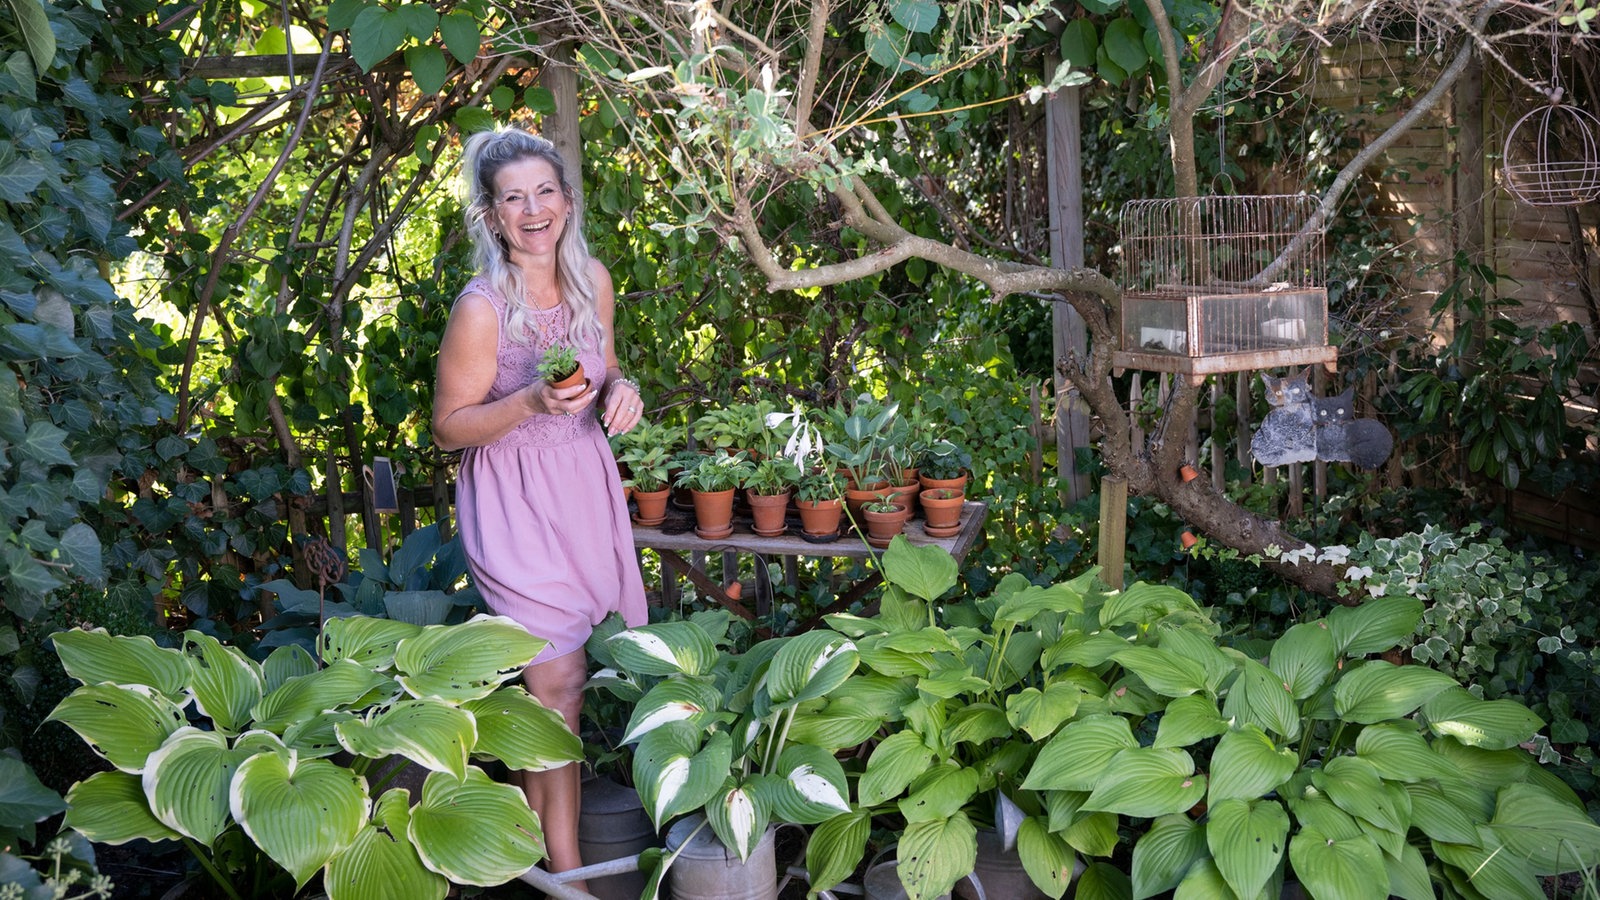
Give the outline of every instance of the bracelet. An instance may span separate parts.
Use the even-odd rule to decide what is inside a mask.
[[[627,377],[619,376],[611,381],[612,386],[624,384],[634,390],[636,394],[642,396],[642,392],[636,382]]]

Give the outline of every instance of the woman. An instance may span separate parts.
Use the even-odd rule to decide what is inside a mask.
[[[523,672],[529,692],[577,728],[588,664],[582,648],[595,623],[617,609],[630,626],[645,623],[645,600],[620,481],[605,433],[622,434],[640,422],[642,406],[637,384],[623,377],[614,352],[614,289],[607,269],[589,255],[581,230],[581,209],[560,155],[550,142],[521,129],[475,134],[466,144],[463,165],[467,222],[479,272],[458,294],[440,347],[433,425],[435,443],[445,450],[465,448],[458,476],[457,507],[460,531],[472,575],[490,610],[514,619],[550,643]],[[521,773],[524,790],[545,834],[550,872],[581,867],[577,845],[579,767],[570,765],[553,771]],[[574,345],[591,384],[555,390],[534,373],[543,351],[557,342]]]

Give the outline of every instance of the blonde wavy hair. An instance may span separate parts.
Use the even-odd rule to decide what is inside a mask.
[[[462,166],[464,218],[473,245],[475,265],[507,302],[506,333],[513,342],[528,343],[533,333],[521,269],[511,263],[504,240],[488,226],[494,203],[493,191],[497,175],[506,165],[532,158],[543,159],[551,165],[572,213],[557,243],[557,288],[569,314],[568,338],[581,346],[599,348],[604,334],[597,312],[596,290],[587,270],[591,258],[582,229],[582,203],[567,174],[565,162],[551,141],[518,128],[475,133],[465,143]]]

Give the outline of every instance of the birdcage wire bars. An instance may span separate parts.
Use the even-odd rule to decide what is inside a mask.
[[[1552,90],[1550,103],[1525,114],[1508,130],[1502,154],[1502,173],[1505,186],[1520,202],[1537,207],[1579,206],[1600,199],[1600,119],[1579,107],[1561,102],[1562,92],[1557,88]]]
[[[1121,217],[1122,283],[1121,349],[1112,357],[1116,367],[1182,373],[1197,381],[1208,374],[1320,363],[1331,368],[1338,354],[1328,343],[1323,230],[1304,228],[1317,212],[1317,198],[1296,194],[1223,196],[1132,201],[1124,206]]]

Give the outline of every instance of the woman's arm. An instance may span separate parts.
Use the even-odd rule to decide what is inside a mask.
[[[473,292],[460,298],[452,309],[440,347],[433,416],[434,443],[445,451],[489,444],[506,434],[529,416],[538,413],[574,413],[588,406],[595,399],[582,384],[556,392],[541,380],[492,402],[485,402],[497,373],[496,351],[500,326],[497,313],[487,298]]]
[[[638,424],[643,415],[642,402],[637,385],[624,375],[616,355],[614,336],[615,304],[614,286],[608,271],[598,260],[592,260],[590,274],[594,284],[596,296],[596,312],[603,330],[603,356],[607,374],[602,423],[612,435],[626,433]]]

